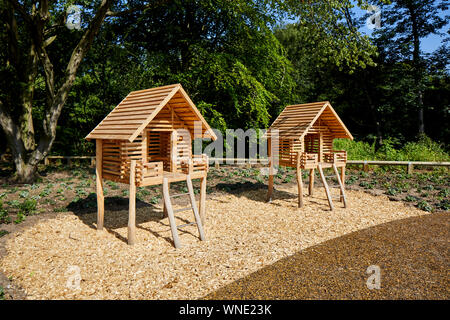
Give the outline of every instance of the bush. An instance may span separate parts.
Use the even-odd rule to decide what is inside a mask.
[[[353,141],[346,139],[335,139],[334,144],[334,150],[347,150],[348,160],[375,160],[398,161],[431,161],[433,162],[450,161],[450,155],[446,152],[441,144],[433,141],[428,136],[422,136],[417,142],[408,142],[403,145],[396,138],[386,138],[384,141],[382,146],[375,152],[375,142],[371,144],[361,141]]]
[[[0,224],[4,223],[7,224],[11,222],[11,218],[10,218],[8,213],[6,209],[3,208],[3,204],[0,200]]]
[[[34,213],[36,211],[37,205],[37,201],[33,199],[26,199],[20,204],[19,208],[20,212],[21,212],[26,215],[30,215]]]

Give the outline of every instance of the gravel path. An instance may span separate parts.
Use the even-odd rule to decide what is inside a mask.
[[[450,227],[450,212],[441,212],[433,214],[393,221],[336,238],[298,252],[218,290],[206,296],[205,299],[450,299],[450,257],[449,253]],[[365,284],[370,275],[365,273],[369,265],[379,265],[381,272],[381,288],[369,290]]]

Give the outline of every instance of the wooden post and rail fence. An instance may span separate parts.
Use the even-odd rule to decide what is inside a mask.
[[[427,166],[432,167],[450,167],[450,162],[438,162],[416,161],[390,161],[368,160],[348,160],[346,165],[362,165],[362,169],[366,172],[369,171],[369,166],[405,166],[408,174],[413,173],[415,167]],[[221,164],[226,165],[242,165],[250,168],[252,165],[259,164],[268,165],[268,159],[264,159],[255,158],[257,159],[239,158],[209,158],[209,163],[214,165],[216,169],[220,167]],[[95,166],[95,156],[47,156],[44,161],[44,165],[50,165],[52,162],[60,160],[65,160],[70,167],[74,160],[80,160],[89,161],[91,166]]]

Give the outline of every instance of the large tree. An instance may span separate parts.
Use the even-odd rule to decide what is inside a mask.
[[[444,18],[443,13],[448,10],[448,0],[439,1],[433,0],[393,0],[391,4],[387,4],[380,1],[377,2],[381,9],[381,28],[374,33],[378,47],[383,50],[386,58],[394,61],[407,60],[411,61],[411,76],[414,81],[415,106],[417,111],[418,133],[425,134],[424,115],[424,97],[423,97],[425,85],[426,61],[424,57],[424,53],[421,48],[421,40],[426,37],[435,34],[441,34],[442,30],[449,22],[448,16]]]
[[[38,163],[48,154],[55,140],[58,121],[76,77],[80,65],[90,48],[106,17],[118,17],[147,9],[157,2],[108,0],[88,1],[54,1],[42,0],[34,1],[0,0],[0,12],[2,29],[0,33],[0,44],[6,49],[0,53],[0,68],[2,89],[0,89],[0,124],[5,134],[8,146],[12,154],[18,181],[29,182],[34,179]],[[80,10],[80,27],[69,31],[66,26],[70,8],[75,2]],[[40,125],[36,123],[41,118]]]
[[[8,48],[2,55],[2,77],[8,84],[7,90],[2,90],[0,98],[0,123],[6,136],[14,161],[18,180],[22,182],[32,181],[38,164],[48,153],[51,148],[56,136],[57,122],[76,76],[80,64],[90,47],[114,0],[103,0],[91,8],[95,12],[72,51],[67,61],[63,72],[55,68],[55,63],[61,67],[63,57],[52,57],[48,49],[58,38],[58,34],[63,27],[67,17],[66,9],[68,4],[56,3],[50,3],[46,0],[36,1],[23,1],[7,0],[0,3],[2,22],[5,31],[1,34],[3,43]],[[37,142],[36,136],[35,123],[33,123],[33,110],[35,99],[35,88],[42,83],[45,88],[43,119]]]

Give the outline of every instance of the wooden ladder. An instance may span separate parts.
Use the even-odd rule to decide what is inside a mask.
[[[192,182],[190,175],[188,174],[186,178],[186,181],[188,189],[187,193],[176,194],[171,196],[169,192],[169,185],[168,178],[163,178],[163,193],[165,208],[166,208],[172,235],[173,236],[174,246],[180,249],[181,245],[178,234],[178,230],[189,225],[196,224],[199,232],[200,240],[205,240],[205,237],[201,219],[199,213],[194,194]],[[192,209],[195,220],[197,222],[193,222],[177,226],[175,220],[174,214],[180,212]],[[191,206],[189,207],[178,209],[174,211],[172,206],[171,199],[177,197],[184,195],[189,195],[190,202]]]
[[[319,163],[318,165],[318,169],[324,186],[328,201],[331,210],[335,209],[334,208],[328,184],[327,184],[325,175],[324,175],[322,167]],[[332,166],[337,178],[340,190],[340,199],[343,203],[344,204],[344,208],[347,208],[347,204],[344,186],[340,177],[339,173],[335,164],[332,165]]]

